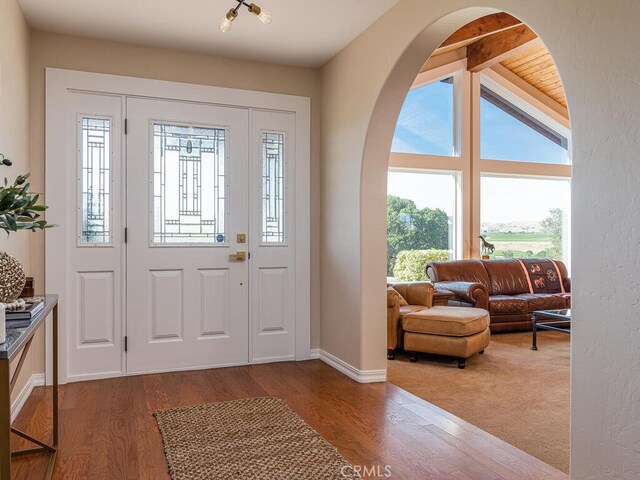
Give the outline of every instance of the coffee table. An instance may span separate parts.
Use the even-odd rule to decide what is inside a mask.
[[[571,309],[560,309],[558,310],[540,310],[532,312],[532,350],[538,350],[537,343],[537,329],[550,330],[568,334],[571,334]],[[546,318],[551,320],[539,321]]]

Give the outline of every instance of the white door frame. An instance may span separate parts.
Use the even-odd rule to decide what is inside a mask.
[[[68,283],[67,268],[68,247],[76,240],[68,237],[67,222],[76,220],[67,218],[65,206],[69,200],[69,182],[74,181],[76,175],[68,170],[68,162],[63,153],[66,149],[66,104],[67,92],[74,91],[101,94],[163,99],[256,109],[291,112],[295,113],[295,155],[296,159],[295,180],[297,191],[295,217],[297,245],[296,250],[295,270],[297,290],[296,294],[295,359],[299,361],[311,358],[310,341],[310,113],[310,98],[297,96],[173,82],[159,80],[46,68],[45,154],[45,193],[48,206],[47,221],[65,227],[47,230],[45,237],[45,290],[49,293],[58,293],[60,297],[59,368],[60,383],[67,383],[67,325],[65,321],[68,293],[71,287]],[[46,373],[47,385],[52,381],[51,325],[47,322],[46,335]]]

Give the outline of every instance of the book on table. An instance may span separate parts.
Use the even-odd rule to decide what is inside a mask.
[[[6,328],[23,328],[29,325],[31,321],[38,313],[44,309],[44,298],[40,297],[32,297],[30,298],[25,298],[25,306],[17,309],[8,310],[5,312],[6,322]]]

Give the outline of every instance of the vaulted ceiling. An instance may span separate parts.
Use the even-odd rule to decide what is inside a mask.
[[[438,56],[459,49],[464,49],[467,60],[467,69],[476,72],[500,64],[541,92],[563,106],[567,105],[562,83],[556,66],[549,52],[535,32],[516,18],[506,13],[498,13],[483,17],[462,27],[445,40],[432,56]]]

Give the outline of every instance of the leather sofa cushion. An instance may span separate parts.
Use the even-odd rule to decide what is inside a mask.
[[[405,332],[461,337],[475,334],[486,330],[489,325],[489,317],[488,312],[482,309],[474,308],[437,306],[425,310],[409,313],[404,316],[402,320],[402,327]]]
[[[402,317],[407,314],[415,312],[421,311],[427,308],[426,306],[418,305],[403,305],[405,306],[400,306],[400,316]]]
[[[500,315],[507,314],[516,314],[528,312],[528,304],[526,299],[520,298],[517,296],[497,295],[489,296],[489,310],[492,315],[496,314]]]
[[[536,310],[545,310],[562,309],[566,308],[567,303],[565,299],[560,296],[549,294],[523,294],[515,296],[515,298],[523,300],[527,302],[527,311],[532,312]]]
[[[490,295],[510,295],[521,294],[530,292],[526,276],[521,264],[515,259],[495,259],[488,261],[483,261],[484,266],[488,274],[490,280],[489,289]]]
[[[479,260],[461,260],[449,262],[431,262],[427,268],[427,273],[433,282],[455,281],[481,283],[489,288],[490,283],[488,274],[483,263]]]

